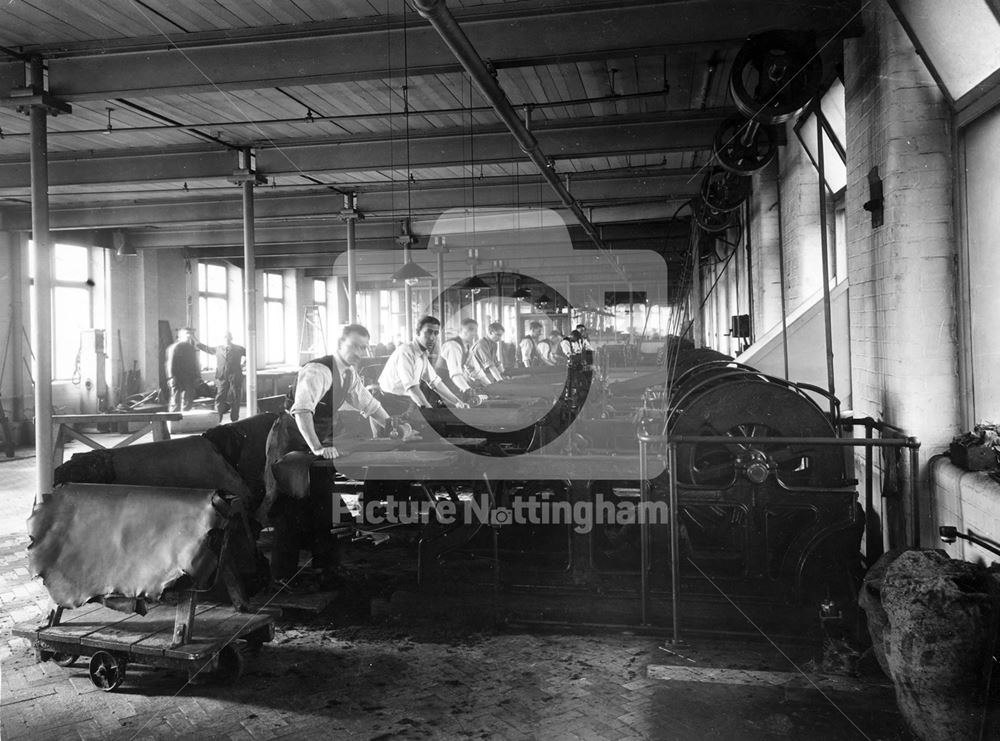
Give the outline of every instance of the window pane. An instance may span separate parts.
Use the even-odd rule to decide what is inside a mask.
[[[962,0],[958,2],[945,2],[941,0],[897,0],[898,6],[952,97],[958,99],[1000,67],[1000,24],[984,0]]]
[[[90,290],[85,287],[56,286],[53,290],[53,324],[52,328],[53,348],[53,378],[57,380],[66,380],[72,378],[75,370],[77,354],[81,345],[81,331],[91,327]]]
[[[56,244],[54,250],[54,279],[83,283],[90,278],[89,263],[89,250],[85,247],[73,245]]]
[[[313,300],[316,305],[325,305],[327,298],[327,286],[325,280],[313,280]]]
[[[283,287],[281,274],[275,273],[265,273],[265,298],[280,299],[283,297]]]
[[[207,290],[206,265],[200,262],[198,264],[198,288],[199,292],[203,292]]]
[[[207,285],[208,292],[227,294],[227,272],[225,266],[215,265],[206,265]]]
[[[833,134],[837,139],[842,149],[846,149],[846,113],[845,90],[843,83],[837,78],[822,98],[820,102],[820,108]]]
[[[271,364],[285,363],[284,336],[284,305],[278,302],[267,301],[265,305],[265,324],[266,328],[265,347],[265,362]]]

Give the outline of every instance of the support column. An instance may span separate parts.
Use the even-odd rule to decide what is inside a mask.
[[[11,324],[8,363],[11,373],[12,400],[10,414],[13,421],[20,421],[24,419],[24,399],[25,395],[24,376],[24,346],[22,337],[25,324],[25,287],[27,283],[23,257],[24,251],[21,237],[9,233],[11,293]]]
[[[257,369],[258,365],[257,326],[257,287],[255,262],[254,197],[253,189],[255,185],[266,184],[267,180],[256,171],[256,159],[254,150],[249,147],[238,152],[238,167],[229,181],[239,184],[242,190],[244,253],[244,315],[246,342],[246,387],[248,416],[256,415],[258,410],[257,395]]]
[[[47,135],[47,115],[71,111],[71,106],[48,94],[46,73],[43,58],[33,57],[26,67],[26,87],[12,91],[10,101],[21,113],[28,113],[30,120],[30,158],[32,221],[32,252],[35,268],[35,290],[31,306],[32,324],[31,339],[35,360],[33,368],[34,382],[36,469],[37,481],[36,504],[51,492],[53,487],[53,472],[52,373],[52,248],[49,231]]]

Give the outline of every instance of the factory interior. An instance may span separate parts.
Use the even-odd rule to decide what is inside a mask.
[[[556,739],[985,741],[1000,738],[1000,335],[987,326],[1000,305],[1000,27],[997,0],[182,0],[11,0],[0,4],[0,728],[3,739]]]

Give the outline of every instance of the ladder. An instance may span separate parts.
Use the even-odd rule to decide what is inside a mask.
[[[322,314],[318,305],[306,305],[303,311],[303,320],[301,328],[299,358],[300,364],[327,354],[326,336],[323,327]]]

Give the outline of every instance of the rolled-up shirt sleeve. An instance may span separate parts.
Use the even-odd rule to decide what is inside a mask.
[[[380,403],[375,399],[362,382],[357,372],[352,372],[351,377],[352,381],[347,393],[347,402],[361,413],[364,417],[369,417],[375,414],[382,408]]]
[[[299,413],[313,413],[324,395],[329,392],[333,379],[331,370],[320,363],[307,363],[299,370],[296,383],[295,396],[289,413],[293,415]]]

